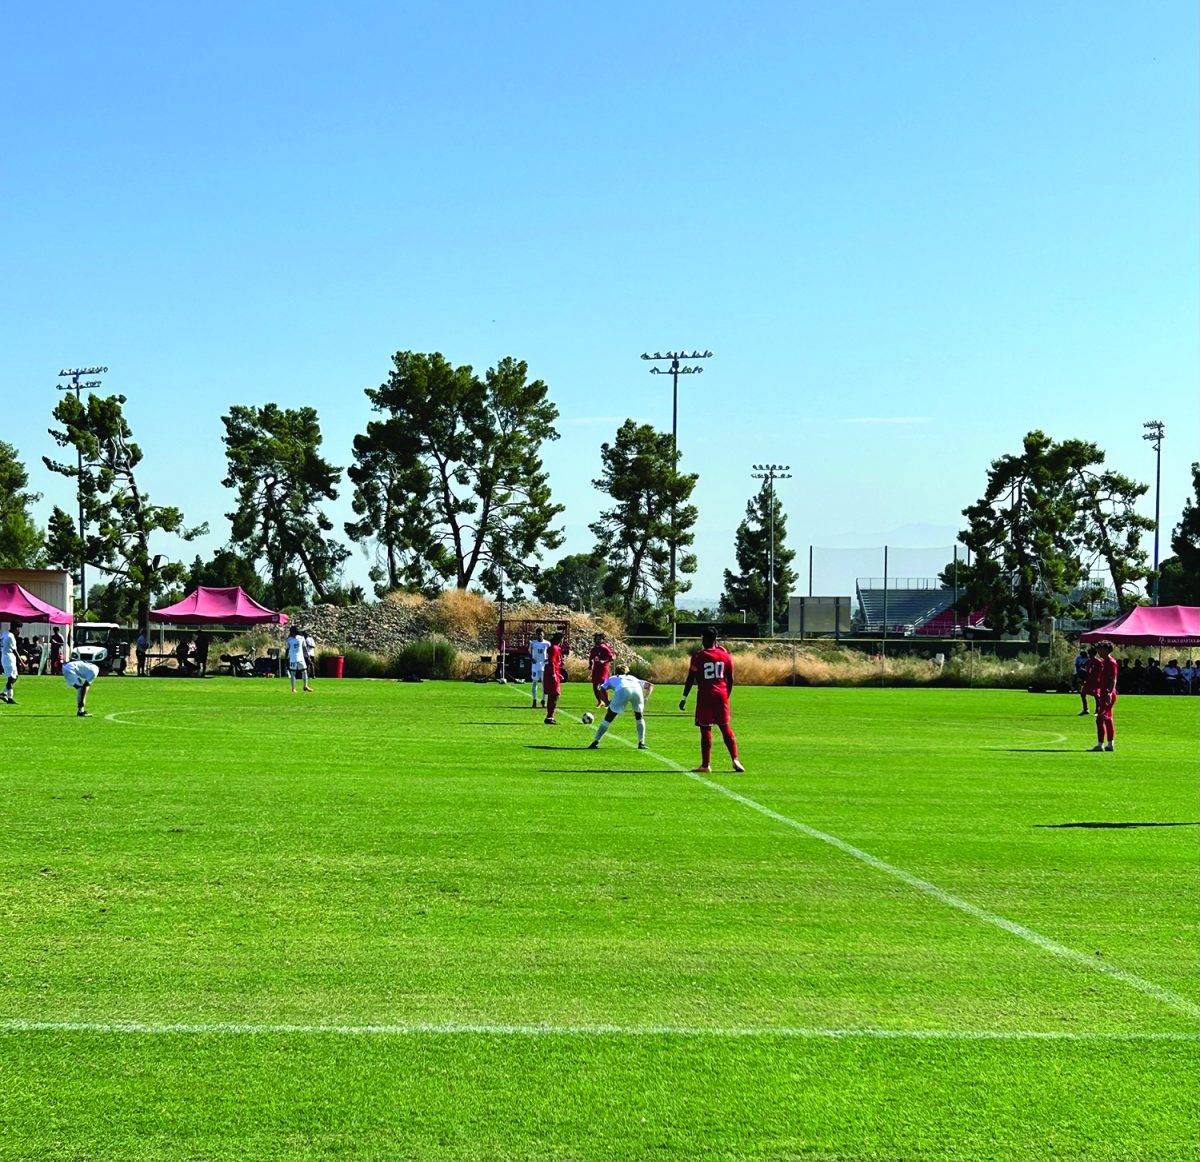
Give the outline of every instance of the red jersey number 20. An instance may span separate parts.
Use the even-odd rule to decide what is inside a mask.
[[[703,676],[706,681],[719,681],[724,679],[724,663],[721,661],[705,661],[703,669]]]

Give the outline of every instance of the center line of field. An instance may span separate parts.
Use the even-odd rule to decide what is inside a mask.
[[[649,749],[648,754],[697,783],[802,834],[827,844],[871,867],[892,877],[944,904],[1029,942],[1044,951],[1115,979],[1189,1016],[1200,1017],[1200,1006],[1172,990],[1062,944],[1031,929],[962,899],[831,834],[823,832],[776,811],[732,789],[685,768],[670,758]],[[634,746],[629,741],[610,732],[605,736],[628,747]]]
[[[575,1025],[477,1023],[315,1024],[120,1022],[56,1022],[13,1019],[0,1022],[0,1033],[67,1032],[158,1035],[183,1034],[390,1036],[448,1035],[453,1036],[475,1035],[519,1037],[637,1037],[670,1036],[692,1038],[864,1039],[950,1041],[1181,1042],[1200,1042],[1200,1034],[1172,1032],[1150,1033],[1112,1033],[1081,1031],[1040,1031],[898,1030],[871,1028],[744,1027],[628,1026],[607,1024]]]

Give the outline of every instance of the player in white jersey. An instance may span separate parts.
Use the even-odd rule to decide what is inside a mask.
[[[545,640],[543,632],[540,628],[535,631],[533,639],[529,642],[529,652],[531,660],[531,684],[532,708],[539,708],[538,687],[542,687],[541,707],[546,707],[545,689],[543,679],[550,643]]]
[[[86,707],[87,694],[91,684],[99,677],[99,669],[95,664],[79,661],[69,661],[62,666],[62,674],[67,684],[77,690],[77,716],[82,717],[89,716]]]
[[[296,629],[286,640],[291,693],[295,694],[297,677],[301,679],[303,692],[310,692],[311,688],[308,680],[307,657],[307,638],[301,630]]]
[[[632,708],[636,722],[638,749],[646,749],[644,711],[645,705],[653,691],[653,684],[620,670],[599,687],[608,694],[609,702],[605,715],[597,727],[594,738],[589,745],[589,749],[598,749],[599,742],[617,716],[628,707]]]
[[[19,620],[10,621],[10,628],[0,635],[0,669],[6,680],[4,689],[0,694],[0,700],[14,706],[13,688],[18,677],[21,663],[16,632],[23,626]]]

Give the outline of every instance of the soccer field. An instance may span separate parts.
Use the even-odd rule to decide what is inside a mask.
[[[308,696],[274,680],[98,681],[82,721],[61,679],[21,678],[15,706],[0,706],[4,841],[0,856],[0,1158],[62,1162],[237,1159],[873,1159],[891,1162],[1058,1159],[1166,1162],[1197,1157],[1200,1005],[1197,994],[1198,698],[1122,698],[1115,754],[1089,754],[1095,731],[1073,697],[1001,691],[737,689],[733,716],[747,773],[735,776],[717,738],[711,776],[696,776],[697,733],[674,688],[659,688],[648,707],[648,751],[634,750],[633,719],[622,715],[595,753],[577,717],[592,701],[582,683],[566,686],[558,729],[543,725],[522,687],[320,680]]]

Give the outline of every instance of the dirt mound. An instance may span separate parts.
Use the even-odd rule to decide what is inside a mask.
[[[447,639],[463,654],[494,655],[497,649],[498,605],[477,595],[452,592],[432,600],[406,595],[350,607],[319,605],[298,611],[289,624],[301,626],[314,638],[321,652],[353,649],[391,656],[415,641],[436,637]],[[568,621],[571,647],[567,665],[573,676],[584,669],[594,633],[603,632],[613,648],[618,666],[645,665],[645,660],[621,639],[621,626],[613,618],[579,613],[562,606],[529,602],[505,603],[505,620]]]

